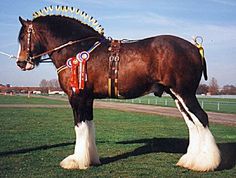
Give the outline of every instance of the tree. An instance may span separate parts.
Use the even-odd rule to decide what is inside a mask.
[[[49,80],[44,79],[42,80],[41,81],[39,85],[41,87],[46,88],[44,87],[53,88],[59,88],[59,86],[60,88],[59,83],[57,79],[53,79]]]
[[[207,94],[209,89],[209,87],[205,84],[199,84],[199,85],[196,92],[198,94]]]
[[[213,77],[210,81],[209,84],[209,90],[208,90],[211,95],[215,95],[219,94],[219,86],[217,81],[216,78]]]
[[[53,79],[49,81],[49,82],[52,87],[59,88],[59,86],[60,88],[59,83],[57,79]]]
[[[236,95],[236,86],[232,85],[224,85],[222,89],[221,94],[228,95]]]
[[[41,87],[47,87],[47,81],[48,80],[45,79],[41,80],[41,81],[39,85]]]

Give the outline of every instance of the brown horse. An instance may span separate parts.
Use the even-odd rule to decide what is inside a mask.
[[[19,48],[17,65],[23,70],[30,70],[40,63],[42,54],[48,54],[58,71],[58,76],[61,88],[67,93],[74,115],[76,137],[76,141],[74,153],[63,160],[60,165],[66,169],[85,169],[92,165],[96,165],[100,164],[95,142],[95,138],[93,121],[93,102],[95,98],[104,98],[108,97],[109,59],[110,53],[108,49],[110,46],[111,40],[105,38],[102,33],[99,33],[89,26],[84,24],[77,20],[72,18],[56,15],[47,15],[45,16],[40,16],[31,21],[20,18],[22,26],[19,35],[20,48]],[[203,72],[206,78],[206,67],[196,46],[185,40],[174,36],[164,35],[131,42],[121,42],[119,52],[119,62],[118,85],[119,95],[123,98],[133,98],[154,92],[156,96],[161,96],[164,91],[172,96],[184,118],[189,130],[189,145],[186,153],[180,159],[177,165],[190,169],[198,171],[207,171],[216,169],[220,162],[220,154],[216,144],[214,138],[208,128],[209,124],[207,115],[200,106],[195,96],[195,93]],[[90,59],[87,63],[87,80],[85,84],[85,88],[78,93],[74,93],[71,88],[70,83],[71,69],[67,67],[63,67],[68,59],[80,52],[89,50],[98,40],[100,43],[90,54]],[[64,45],[70,41],[76,42],[69,45]]]

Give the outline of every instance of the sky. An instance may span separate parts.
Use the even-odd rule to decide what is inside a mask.
[[[55,5],[66,5],[81,9],[97,19],[100,24],[105,28],[105,37],[111,37],[114,39],[141,39],[153,36],[170,34],[181,37],[191,42],[193,36],[202,36],[204,40],[203,44],[208,67],[208,74],[209,78],[216,78],[220,86],[228,84],[236,85],[236,0],[0,0],[0,51],[16,55],[18,50],[19,45],[17,39],[20,28],[20,24],[18,19],[19,15],[25,19],[32,19],[32,13],[46,6]],[[0,54],[0,83],[5,84],[10,84],[14,86],[38,86],[42,79],[48,80],[57,78],[55,67],[51,64],[43,64],[31,71],[23,72],[17,67],[14,60]],[[202,80],[202,83],[207,83]]]

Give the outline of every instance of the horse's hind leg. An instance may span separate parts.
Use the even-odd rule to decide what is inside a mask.
[[[172,90],[170,90],[170,93],[174,99],[176,103],[177,107],[183,116],[188,127],[189,131],[189,145],[187,151],[187,153],[182,156],[178,162],[177,165],[193,170],[198,171],[208,171],[216,169],[220,163],[220,153],[213,136],[210,131],[208,127],[208,119],[207,114],[203,111],[198,102],[195,95],[179,95]]]

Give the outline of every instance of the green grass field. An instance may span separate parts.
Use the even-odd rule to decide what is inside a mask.
[[[132,113],[111,110],[99,109],[95,109],[94,114],[98,151],[103,165],[96,167],[92,167],[86,170],[75,170],[71,171],[60,169],[59,162],[65,157],[73,153],[75,137],[72,114],[71,109],[54,108],[50,109],[46,108],[0,108],[0,177],[86,177],[221,177],[235,177],[236,173],[235,161],[236,153],[236,127],[228,127],[220,125],[211,125],[211,129],[222,151],[223,161],[221,170],[205,173],[193,172],[174,165],[186,150],[188,134],[187,128],[184,122],[178,119],[148,114]],[[4,100],[1,96],[0,105],[3,101],[6,103],[15,103],[15,96]],[[39,102],[34,98],[27,102],[30,104]],[[49,102],[45,99],[40,102]]]
[[[28,98],[27,96],[15,95],[16,96],[5,95],[7,96],[3,95],[0,95],[0,104],[45,104],[52,105],[57,104],[55,105],[60,104],[68,104],[68,102],[66,101],[62,101],[47,99],[39,97],[32,97]]]

